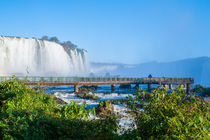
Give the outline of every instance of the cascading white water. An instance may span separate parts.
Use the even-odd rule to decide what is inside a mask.
[[[86,51],[77,49],[71,49],[69,55],[60,44],[53,42],[31,38],[26,38],[8,37],[0,36],[0,75],[22,75],[45,76],[67,76],[84,75],[89,73],[89,64]]]

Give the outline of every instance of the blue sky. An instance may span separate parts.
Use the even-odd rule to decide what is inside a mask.
[[[45,35],[52,36],[56,36],[62,41],[70,40],[79,47],[88,50],[89,61],[98,62],[126,63],[131,64],[153,61],[165,62],[194,57],[205,56],[210,56],[210,0],[0,0],[0,35],[28,37],[35,37],[39,38]]]

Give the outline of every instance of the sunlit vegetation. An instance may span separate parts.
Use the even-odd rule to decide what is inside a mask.
[[[138,139],[138,138],[143,139],[209,139],[210,137],[209,128],[210,130],[209,115],[209,103],[207,103],[199,96],[187,95],[184,89],[180,87],[173,91],[172,93],[168,94],[167,91],[158,89],[154,90],[150,95],[149,98],[146,96],[148,92],[140,90],[136,92],[135,97],[129,97],[127,102],[128,106],[131,110],[132,115],[134,116],[135,120],[136,129],[127,132],[123,135],[127,138],[132,137]]]
[[[53,100],[53,96],[48,95],[24,85],[23,83],[14,80],[10,80],[0,84],[0,139],[64,139],[92,139],[96,138],[103,139],[105,134],[107,139],[110,138],[114,138],[116,134],[115,133],[117,130],[117,122],[115,117],[111,116],[98,120],[88,120],[88,118],[93,112],[94,114],[94,109],[88,111],[85,107],[85,104],[78,106],[73,102],[71,105],[60,105]]]
[[[66,104],[59,104],[54,98],[54,96],[48,95],[38,88],[31,88],[25,85],[21,81],[17,81],[14,79],[0,83],[0,139],[79,139],[209,139],[210,135],[209,134],[209,103],[205,102],[200,96],[193,96],[185,94],[185,90],[180,87],[175,90],[171,93],[167,93],[164,89],[157,89],[152,92],[149,97],[147,97],[148,93],[146,91],[140,90],[136,92],[134,97],[129,97],[124,102],[129,109],[130,107],[130,112],[134,119],[134,125],[136,127],[129,130],[125,130],[121,135],[116,132],[121,128],[118,124],[119,119],[111,110],[113,110],[110,102],[100,102],[101,110],[105,111],[108,106],[109,110],[98,116],[103,115],[100,119],[90,119],[90,116],[95,115],[95,109],[86,109],[86,104],[79,106],[73,101],[70,105]]]

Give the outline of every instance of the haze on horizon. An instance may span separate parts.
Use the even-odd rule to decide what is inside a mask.
[[[152,61],[158,61],[165,62],[188,58],[204,56],[210,56],[210,7],[210,0],[204,0],[200,1],[196,0],[178,0],[174,1],[164,0],[116,0],[93,0],[89,1],[85,0],[36,0],[32,1],[24,0],[2,0],[0,3],[0,35],[10,36],[33,37],[40,38],[45,35],[52,36],[56,36],[62,41],[70,40],[80,48],[85,48],[88,52],[89,61],[96,62],[121,63],[131,64]]]

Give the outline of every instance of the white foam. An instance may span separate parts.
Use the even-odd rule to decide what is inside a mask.
[[[60,44],[53,42],[31,38],[28,39],[24,38],[8,37],[0,36],[0,75],[11,75],[13,74],[18,75],[49,76],[53,76],[57,75],[59,76],[78,75],[82,75],[88,73],[89,69],[89,63],[87,57],[86,51],[80,51],[76,49],[72,49],[68,54]]]
[[[120,104],[116,105],[113,105],[114,109],[114,112],[121,116],[120,120],[119,121],[119,125],[121,126],[121,130],[118,131],[118,133],[122,133],[123,131],[124,130],[133,129],[137,126],[134,125],[134,118],[128,113],[126,112],[130,110],[126,107]]]
[[[120,125],[122,129],[117,133],[122,133],[124,129],[125,130],[132,129],[133,127],[134,120],[132,116],[128,113],[126,112],[130,110],[123,105],[121,104],[115,104],[113,105],[114,109],[114,112],[122,117],[120,118],[119,122],[119,126]],[[79,97],[77,97],[75,93],[62,93],[56,92],[54,95],[59,98],[70,104],[73,100],[79,105],[83,105],[81,104],[86,103],[90,108],[99,106],[98,105],[98,102],[93,100],[82,99]],[[127,97],[127,96],[131,94],[120,94],[114,93],[110,94],[96,93],[91,93],[100,97],[100,99],[108,100],[106,99],[118,99]],[[101,119],[93,115],[90,115],[89,119]]]

